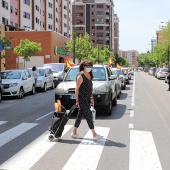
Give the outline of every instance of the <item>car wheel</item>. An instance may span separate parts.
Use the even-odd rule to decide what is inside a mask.
[[[54,89],[55,87],[55,85],[53,81],[52,84],[51,89]]]
[[[20,99],[22,99],[24,96],[24,91],[22,87],[21,87],[18,94],[17,98]]]
[[[112,105],[115,106],[117,105],[117,92],[116,95],[114,99],[112,101]]]
[[[47,90],[47,84],[45,82],[43,90],[45,93]]]
[[[110,96],[109,104],[106,106],[106,110],[105,110],[107,115],[111,115],[112,111],[112,100]]]
[[[32,91],[30,92],[33,96],[35,93],[35,85],[32,86]]]

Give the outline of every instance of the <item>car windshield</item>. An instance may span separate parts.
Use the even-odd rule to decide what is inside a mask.
[[[39,75],[40,76],[44,76],[45,74],[45,69],[36,69],[36,71]],[[28,69],[29,72],[32,76],[33,74],[32,73],[32,69]]]
[[[105,77],[106,73],[105,75],[105,69],[102,67],[94,67],[92,68],[93,76],[93,81],[102,81],[106,80],[106,75]],[[76,78],[79,73],[79,69],[78,67],[76,68],[71,68],[68,72],[64,80],[65,81],[76,81]]]
[[[162,72],[168,72],[168,69],[161,69]]]
[[[4,71],[2,72],[1,73],[1,78],[4,79],[20,79],[21,77],[21,71]]]
[[[123,74],[121,70],[116,70],[119,75],[123,75]]]
[[[94,67],[92,68],[93,74],[93,81],[105,81],[106,79],[105,69],[102,67]]]
[[[64,64],[62,63],[60,64],[46,64],[42,67],[46,68],[50,68],[52,71],[53,72],[61,72],[64,68]]]
[[[76,78],[79,72],[79,68],[78,67],[76,68],[71,68],[68,72],[64,80],[65,81],[76,81]]]

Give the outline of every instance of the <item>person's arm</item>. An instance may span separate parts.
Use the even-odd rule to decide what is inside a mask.
[[[79,108],[79,102],[78,104],[79,101],[78,100],[79,88],[83,81],[83,79],[81,75],[80,74],[77,78],[76,85],[75,93],[76,103]]]

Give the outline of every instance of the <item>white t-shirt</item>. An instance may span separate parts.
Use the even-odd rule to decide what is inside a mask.
[[[32,74],[35,79],[37,79],[39,75],[36,71],[33,71]]]

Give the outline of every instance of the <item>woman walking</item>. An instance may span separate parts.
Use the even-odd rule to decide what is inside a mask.
[[[79,109],[79,110],[74,126],[73,133],[71,134],[72,138],[74,138],[79,139],[80,137],[77,132],[77,128],[78,128],[81,122],[82,117],[84,117],[86,120],[90,129],[91,129],[93,137],[93,140],[99,140],[103,138],[104,137],[99,135],[95,132],[94,127],[94,126],[92,118],[92,114],[90,110],[90,105],[94,105],[94,102],[92,94],[92,77],[93,79],[92,69],[93,63],[90,61],[86,60],[81,63],[79,67],[79,71],[82,73],[77,76],[76,88],[75,91],[76,100],[76,104]]]

